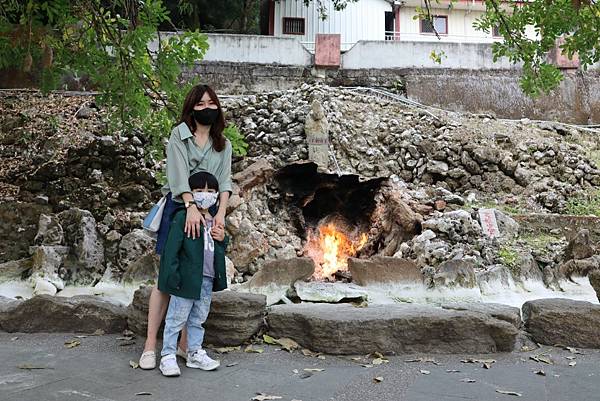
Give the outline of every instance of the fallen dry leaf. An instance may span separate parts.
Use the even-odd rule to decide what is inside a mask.
[[[469,378],[464,378],[460,380],[461,382],[470,383],[475,383],[476,381],[476,380]]]
[[[295,341],[289,338],[282,338],[275,340],[277,344],[279,344],[282,348],[283,349],[289,352],[291,352],[299,348],[299,344]]]
[[[264,351],[264,349],[260,348],[255,348],[251,345],[249,345],[245,348],[244,352],[251,353],[263,353]]]
[[[446,370],[447,373],[459,373],[460,371],[461,370],[452,369],[450,370]]]
[[[568,364],[571,368],[572,367],[576,366],[577,362],[575,361],[573,361]]]
[[[137,369],[139,366],[140,365],[136,362],[132,360],[131,361],[130,359],[129,364],[133,369]]]
[[[231,367],[235,366],[239,364],[238,362],[233,362],[228,364],[227,363],[226,367]]]
[[[514,391],[503,390],[497,389],[495,391],[498,393],[503,394],[516,396],[521,398],[522,394]]]
[[[421,368],[420,373],[425,375],[429,375],[431,372],[427,370],[422,369]]]
[[[29,370],[48,369],[55,369],[51,367],[33,365],[29,364],[23,364],[16,367],[19,369]]]
[[[241,350],[241,347],[239,346],[232,346],[228,347],[218,347],[213,349],[214,351],[219,353],[222,354],[231,352]]]
[[[574,360],[577,358],[573,356],[566,356],[565,358],[569,360]]]
[[[255,401],[260,401],[273,400],[282,399],[282,397],[280,396],[272,395],[268,395],[264,393],[258,393],[255,397],[250,400]]]
[[[373,377],[373,382],[378,383],[382,382],[384,380],[383,377],[379,376],[374,378]]]
[[[15,341],[18,340],[19,337],[17,335],[16,337],[12,337],[11,340],[11,341]]]
[[[134,395],[138,396],[152,395],[152,393],[144,391],[140,392],[139,392]]]
[[[124,341],[120,343],[119,342],[119,346],[126,347],[124,346],[129,346],[134,345],[137,343],[133,340],[129,340],[131,341]]]
[[[540,370],[533,372],[537,375],[546,376],[546,374],[543,370]]]
[[[416,362],[422,362],[423,360],[423,358],[417,358],[415,359],[411,359],[403,361],[409,363]]]
[[[69,340],[71,341],[67,341],[64,343],[66,348],[73,348],[79,346],[81,344],[80,341],[76,340]]]
[[[298,369],[294,369],[291,371],[295,374],[298,374],[299,373]]]
[[[272,337],[266,334],[263,334],[263,342],[267,344],[273,345],[277,345],[277,344],[276,340]]]
[[[320,372],[325,370],[326,369],[318,368],[305,368],[302,370],[309,372]]]
[[[530,359],[535,361],[538,362],[542,362],[548,364],[553,364],[553,361],[547,356],[543,354],[538,354],[540,355],[534,355],[530,356]]]
[[[101,329],[97,329],[90,335],[95,336],[101,336],[105,334],[105,331]],[[125,334],[125,332],[130,332],[132,334],[134,333],[127,330],[124,330],[126,331],[122,334]]]
[[[318,355],[317,358],[323,360],[327,359],[326,358],[324,355]]]
[[[573,347],[566,347],[565,349],[574,354],[579,354],[584,355],[584,353],[580,351]]]

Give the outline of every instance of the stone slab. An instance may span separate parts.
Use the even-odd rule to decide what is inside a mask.
[[[356,300],[360,299],[367,300],[368,296],[367,290],[354,284],[342,283],[308,282],[301,282],[299,281],[294,284],[294,288],[298,296],[302,301],[317,302],[339,302],[345,299],[350,300]]]
[[[120,333],[125,329],[127,324],[125,308],[115,305],[92,296],[83,295],[70,298],[45,295],[39,295],[21,302],[13,302],[0,309],[0,330],[11,332],[23,332],[27,333],[42,332],[78,332],[91,333],[99,329],[107,333]]]
[[[375,256],[369,259],[348,258],[348,267],[352,277],[352,281],[357,284],[363,286],[394,283],[395,284],[406,284],[423,283],[423,276],[419,267],[412,261],[406,259],[400,258],[380,256]]]
[[[204,325],[205,330],[205,343],[219,345],[238,345],[250,339],[264,324],[264,316],[266,312],[266,297],[262,295],[227,290],[213,293],[209,315]],[[128,328],[141,336],[146,336],[147,328],[148,302],[152,287],[148,286],[141,286],[134,294],[134,298],[128,309]],[[159,330],[159,336],[162,336],[162,326]]]
[[[433,353],[484,353],[502,351],[512,351],[519,330],[512,324],[481,313],[461,310],[450,310],[424,305],[374,305],[363,308],[357,308],[350,305],[304,304],[276,305],[271,307],[267,317],[270,335],[276,337],[290,337],[303,346],[316,351],[332,354],[365,354],[377,351],[387,354],[428,352]]]
[[[590,303],[590,302],[551,298],[552,299],[541,299],[525,302],[522,309],[525,328],[535,342],[549,345],[560,344],[566,346],[593,348],[600,348],[600,305]]]
[[[521,319],[521,312],[519,308],[503,304],[493,303],[476,303],[458,302],[456,303],[449,303],[441,305],[443,309],[471,311],[472,312],[481,313],[510,323],[518,329],[520,328],[522,322]]]

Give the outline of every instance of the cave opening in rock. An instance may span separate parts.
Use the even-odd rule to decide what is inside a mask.
[[[376,207],[375,195],[386,178],[363,180],[357,175],[341,175],[319,172],[316,164],[310,162],[292,164],[284,167],[277,172],[276,179],[283,200],[291,215],[293,223],[304,242],[304,253],[316,262],[315,279],[331,280],[335,277],[348,279],[347,268],[347,258],[359,255],[367,240],[371,227],[371,217]]]

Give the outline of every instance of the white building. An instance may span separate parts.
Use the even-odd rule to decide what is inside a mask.
[[[414,19],[416,6],[425,7],[421,0],[360,0],[355,3],[350,3],[343,11],[335,11],[331,0],[321,0],[329,12],[326,20],[321,19],[314,0],[307,7],[303,0],[270,0],[269,19],[269,34],[278,37],[295,37],[309,49],[314,49],[315,35],[319,33],[341,34],[341,51],[347,50],[360,40],[438,41],[438,39],[427,21]],[[459,0],[453,3],[447,0],[440,0],[439,4],[435,2],[430,3],[433,9],[434,25],[442,41],[453,42],[475,42],[484,43],[501,40],[494,32],[486,33],[475,29],[472,24],[485,12],[485,6],[481,0]]]

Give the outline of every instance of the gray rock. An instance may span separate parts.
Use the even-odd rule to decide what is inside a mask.
[[[441,305],[443,309],[458,310],[470,311],[480,313],[511,323],[515,328],[519,329],[521,325],[521,312],[519,308],[507,305],[494,303],[479,303],[473,302],[469,303],[463,302],[451,303]]]
[[[205,343],[217,345],[239,345],[247,341],[260,330],[264,323],[264,316],[266,312],[266,298],[262,295],[244,293],[233,291],[221,291],[213,293],[210,312],[207,320],[204,325],[205,330]],[[127,309],[127,322],[129,329],[140,335],[145,336],[147,332],[148,301],[152,290],[152,286],[141,286],[134,294],[133,300]],[[159,328],[159,336],[162,336],[164,324]]]
[[[45,245],[64,245],[64,234],[63,229],[58,220],[59,219],[54,216],[42,214],[40,216],[38,227],[38,232],[34,240],[34,244]]]
[[[32,261],[30,257],[26,259],[22,259],[11,261],[6,262],[0,264],[0,281],[19,280],[23,278],[32,267]]]
[[[90,211],[74,208],[57,214],[65,235],[65,243],[69,245],[70,249],[69,267],[68,267],[70,278],[73,282],[84,284],[90,283],[101,277],[105,271],[104,258],[104,246],[96,227],[96,222]]]
[[[514,288],[515,284],[509,268],[503,265],[493,265],[487,267],[486,271],[478,272],[476,274],[477,283],[482,293],[492,293],[496,291],[500,288]]]
[[[595,247],[590,237],[590,231],[587,229],[580,229],[577,233],[569,242],[565,250],[564,256],[564,260],[568,261],[572,259],[584,259],[588,258],[592,256],[596,253]]]
[[[294,288],[298,297],[303,301],[316,302],[324,302],[335,303],[344,300],[352,300],[350,301],[364,300],[368,300],[368,294],[365,289],[353,284],[341,283],[307,282],[298,281],[294,284]]]
[[[437,271],[433,278],[434,284],[437,287],[442,286],[451,288],[456,287],[474,288],[476,284],[475,270],[474,272],[475,262],[473,258],[464,258],[462,259],[454,259],[444,262],[438,266]]]
[[[213,294],[209,316],[204,326],[206,330],[205,337],[206,343],[217,345],[239,345],[248,341],[261,329],[264,324],[264,319],[266,312],[266,297],[262,295],[244,293],[233,291],[221,291]]]
[[[520,227],[516,221],[506,214],[497,209],[494,209],[494,212],[501,237],[508,238],[513,238],[518,236]]]
[[[431,352],[442,353],[484,353],[502,351],[512,351],[518,331],[513,324],[478,312],[449,310],[423,305],[380,305],[357,308],[350,305],[295,304],[272,306],[267,317],[269,328],[269,335],[276,337],[290,337],[303,346],[312,350],[332,354],[366,354],[378,351],[386,354]]]
[[[127,266],[122,278],[124,282],[138,282],[157,279],[160,265],[160,257],[153,252],[145,255],[135,260]]]
[[[0,330],[11,332],[23,332],[27,333],[40,332],[77,332],[92,333],[100,328],[106,333],[121,333],[126,327],[126,309],[91,296],[77,296],[70,298],[45,295],[39,295],[27,300],[10,305],[4,310],[0,310]]]
[[[260,287],[272,284],[285,286],[289,288],[297,281],[307,279],[314,273],[315,265],[314,261],[310,258],[304,257],[293,258],[280,260],[275,260],[265,263],[260,269],[247,283],[247,287]]]
[[[392,257],[375,256],[367,259],[348,258],[348,267],[352,277],[352,281],[358,285],[363,286],[388,283],[401,284],[423,283],[423,276],[418,266],[411,260]]]
[[[123,236],[119,244],[118,251],[118,262],[122,269],[127,271],[130,265],[137,261],[140,261],[149,255],[152,255],[155,251],[156,240],[147,234],[146,230],[140,229],[136,229]]]
[[[54,245],[56,246],[45,245],[40,246],[35,246],[30,248],[32,265],[30,278],[34,281],[40,278],[53,283],[58,289],[62,289],[64,286],[64,263],[69,253],[69,247]]]
[[[549,345],[560,344],[566,346],[593,348],[600,348],[600,306],[587,302],[564,299],[539,299],[527,302],[522,306],[523,318],[526,329],[534,341]]]

